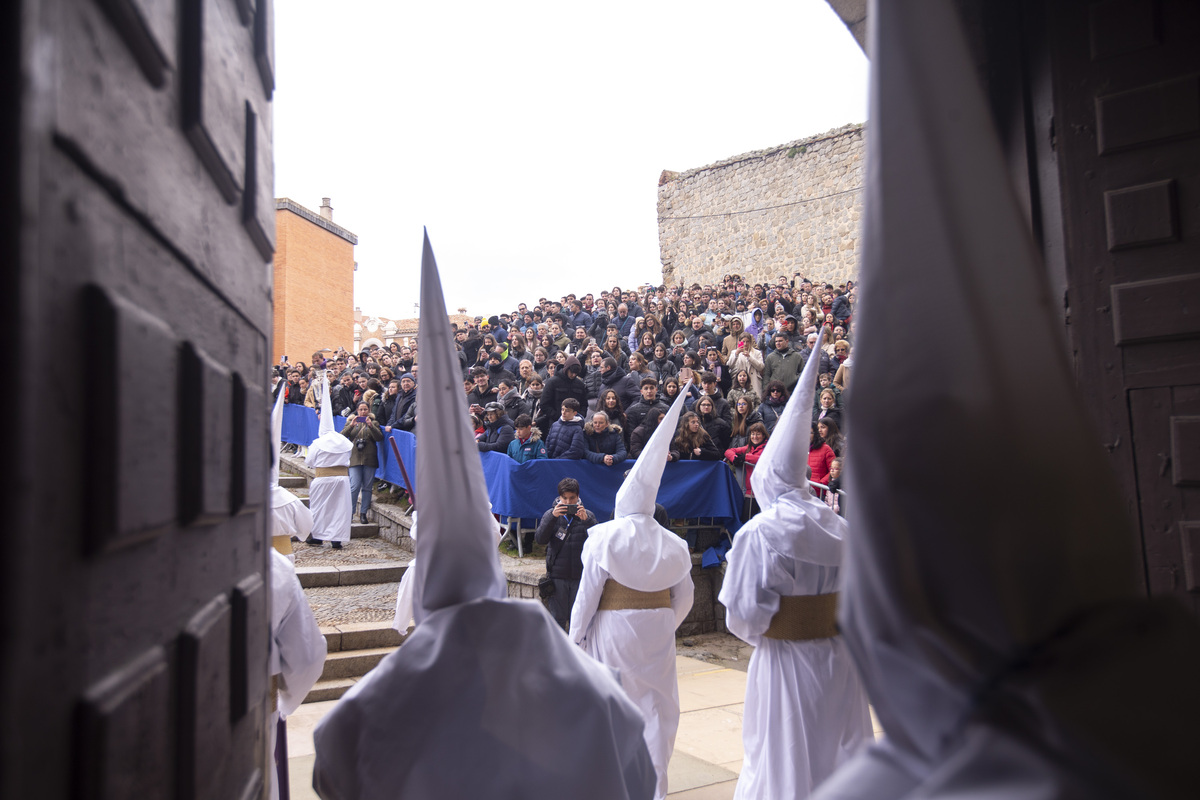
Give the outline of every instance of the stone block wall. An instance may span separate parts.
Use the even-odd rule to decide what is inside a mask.
[[[791,278],[795,273],[837,285],[857,276],[865,149],[863,124],[854,124],[765,150],[751,152],[682,173],[663,172],[658,191],[659,242],[665,285],[715,284],[726,274],[738,274],[753,282],[775,281],[781,274]]]

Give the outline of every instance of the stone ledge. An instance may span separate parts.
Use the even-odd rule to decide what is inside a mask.
[[[318,680],[304,699],[303,703],[314,703],[340,699],[357,681],[357,678],[346,678],[348,679]]]
[[[404,563],[393,564],[360,564],[362,565],[296,567],[296,574],[303,589],[337,586],[349,586],[399,582],[409,566]]]
[[[342,678],[357,678],[366,674],[388,655],[398,649],[394,647],[384,647],[360,650],[344,651],[327,654],[321,680],[326,680]]]

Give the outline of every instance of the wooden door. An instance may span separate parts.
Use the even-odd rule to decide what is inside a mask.
[[[1101,440],[1125,492],[1131,518],[1139,524],[1143,577],[1150,594],[1173,594],[1200,613],[1200,93],[1200,4],[1186,0],[1074,0],[1046,4],[1054,77],[1053,134],[1060,172],[1071,341],[1080,384],[1099,427]]]
[[[266,388],[271,324],[271,259],[274,245],[271,98],[273,82],[271,0],[14,0],[4,4],[0,142],[4,147],[0,208],[8,211],[4,249],[13,268],[4,321],[10,363],[6,421],[10,425],[7,546],[0,567],[4,612],[0,710],[0,796],[15,798],[169,798],[224,800],[262,796],[266,769],[268,547],[265,512],[269,438]]]

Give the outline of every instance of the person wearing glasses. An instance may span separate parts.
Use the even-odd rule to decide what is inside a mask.
[[[786,404],[789,395],[781,381],[775,380],[768,383],[765,390],[765,398],[757,409],[768,432],[772,432]]]

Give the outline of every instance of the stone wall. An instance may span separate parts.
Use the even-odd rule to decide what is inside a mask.
[[[714,284],[727,274],[738,274],[753,282],[775,281],[781,274],[791,278],[795,273],[837,285],[857,276],[860,245],[859,236],[864,176],[864,125],[854,124],[761,151],[751,152],[682,173],[663,172],[658,191],[659,241],[665,285]]]

